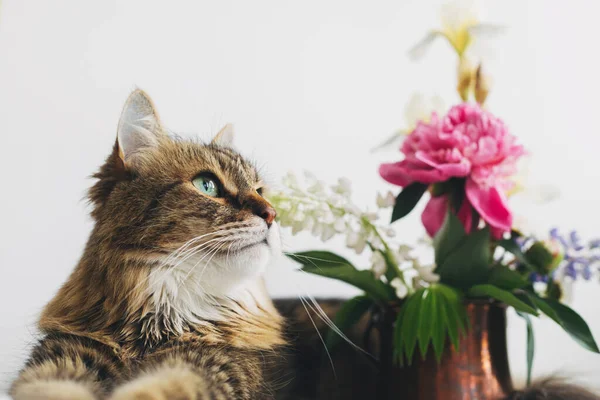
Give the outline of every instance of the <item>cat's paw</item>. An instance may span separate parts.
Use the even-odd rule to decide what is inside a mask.
[[[205,398],[202,394],[204,391],[204,380],[187,368],[179,367],[181,368],[164,368],[143,375],[117,388],[109,399],[112,400],[201,400]]]
[[[20,384],[14,387],[11,394],[14,400],[96,400],[97,398],[90,389],[80,382],[65,380],[39,380]]]

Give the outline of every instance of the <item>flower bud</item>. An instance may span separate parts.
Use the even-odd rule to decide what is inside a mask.
[[[380,252],[375,250],[372,254],[371,259],[372,270],[374,275],[376,279],[378,279],[386,272],[387,266],[384,258]]]
[[[408,294],[408,288],[405,284],[400,278],[396,277],[390,282],[390,284],[395,290],[396,296],[400,299],[401,299],[405,298]]]
[[[477,69],[475,75],[475,84],[474,93],[476,101],[481,105],[483,105],[489,93],[490,87],[489,82],[489,78],[483,74],[482,69],[482,65],[480,64]]]
[[[379,208],[386,208],[393,207],[395,204],[396,199],[392,192],[388,191],[385,195],[378,192],[377,195],[376,199],[376,203]]]
[[[559,244],[554,241],[543,242],[541,241],[536,241],[525,253],[527,260],[536,267],[539,273],[546,275],[554,271],[563,259],[564,255]]]
[[[467,101],[470,93],[473,82],[473,67],[470,61],[465,57],[461,57],[459,61],[458,70],[458,79],[457,90],[460,96],[463,101]]]

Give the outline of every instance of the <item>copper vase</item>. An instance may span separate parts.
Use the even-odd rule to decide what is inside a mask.
[[[462,336],[458,351],[448,342],[439,365],[430,349],[424,361],[418,353],[410,366],[400,367],[388,364],[380,372],[379,389],[377,398],[384,399],[437,400],[488,400],[504,398],[512,389],[507,353],[506,336],[506,309],[502,305],[489,301],[472,301],[465,304],[470,322],[466,335]],[[380,330],[382,363],[388,363],[392,361],[383,354],[390,351],[389,346],[391,339],[388,335],[391,331]]]

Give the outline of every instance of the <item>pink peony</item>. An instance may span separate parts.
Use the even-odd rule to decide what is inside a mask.
[[[419,122],[414,130],[408,135],[401,148],[405,157],[401,162],[381,164],[379,173],[386,181],[404,187],[416,182],[431,184],[445,181],[451,178],[466,178],[465,189],[466,195],[457,214],[468,232],[472,228],[472,207],[489,226],[496,238],[505,232],[510,231],[512,224],[512,214],[508,207],[505,193],[512,185],[507,178],[516,172],[516,161],[525,153],[523,147],[516,143],[516,138],[511,135],[503,122],[476,104],[462,103],[452,108],[444,118],[439,118],[434,112],[429,123]],[[442,225],[448,205],[448,195],[442,195],[430,199],[422,215],[422,221],[429,235],[434,236]]]

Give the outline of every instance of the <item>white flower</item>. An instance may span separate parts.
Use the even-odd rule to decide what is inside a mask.
[[[292,206],[291,202],[287,201],[283,201],[278,204],[278,208],[281,210],[288,211],[292,209]]]
[[[268,194],[269,199],[278,211],[278,219],[283,227],[291,227],[293,235],[303,230],[309,231],[323,241],[327,241],[336,235],[345,234],[347,247],[354,249],[357,254],[361,254],[367,246],[377,249],[386,246],[383,238],[386,227],[379,227],[374,223],[379,217],[377,212],[364,211],[357,207],[350,199],[351,181],[342,177],[335,185],[326,185],[310,172],[304,171],[304,181],[298,182],[292,173],[287,174],[282,181],[288,189],[280,192],[272,192]],[[395,234],[391,232],[389,236]]]
[[[318,195],[324,195],[326,191],[326,187],[324,183],[320,180],[316,180],[308,187],[307,191],[310,193]]]
[[[338,218],[334,223],[333,227],[336,232],[341,233],[346,231],[347,226],[345,220],[341,218]]]
[[[374,212],[366,212],[362,214],[363,217],[370,221],[375,221],[380,217]]]
[[[388,237],[392,238],[396,236],[396,232],[393,228],[389,227],[386,230],[385,228],[385,233]]]
[[[376,202],[377,206],[380,208],[386,208],[393,207],[395,204],[395,197],[391,191],[389,191],[384,195],[379,192],[377,193]]]
[[[409,291],[407,286],[404,284],[400,278],[396,277],[390,282],[390,284],[395,290],[396,296],[400,299],[402,299],[406,297]]]
[[[317,215],[327,215],[331,214],[331,208],[325,203],[321,203],[315,208],[314,212],[319,214]]]
[[[373,234],[368,240],[372,246],[372,247],[376,248],[380,248],[384,245],[383,244],[381,240],[378,236]]]
[[[348,204],[345,208],[348,213],[356,216],[360,216],[362,213],[362,212],[356,205],[352,204]]]
[[[304,224],[301,222],[303,221],[294,221],[291,226],[292,230],[292,235],[295,235],[304,230]]]
[[[349,231],[346,238],[346,246],[352,249],[354,249],[357,254],[361,254],[364,250],[366,246],[366,240],[361,232]]]
[[[441,9],[441,21],[442,29],[431,31],[409,51],[409,57],[414,60],[418,60],[422,58],[435,40],[439,37],[445,37],[460,57],[463,55],[467,49],[475,40],[494,37],[503,32],[503,28],[497,25],[488,24],[479,22],[481,18],[478,7],[478,2],[474,0],[455,0],[444,5]]]
[[[440,116],[444,115],[447,110],[442,98],[436,95],[428,98],[420,93],[414,93],[406,105],[404,110],[405,124],[404,132],[409,133],[416,128],[418,122],[422,121],[428,123],[433,112],[435,112]]]
[[[481,10],[480,11],[478,2],[473,0],[455,0],[443,4],[440,11],[440,17],[444,32],[457,32],[466,27],[475,25],[479,19]]]
[[[395,132],[372,150],[374,151],[393,146],[398,146],[406,136],[413,131],[419,121],[428,122],[431,117],[431,113],[436,112],[439,116],[444,115],[447,110],[442,99],[438,96],[426,97],[420,93],[414,93],[405,106],[404,115],[405,120],[403,128]],[[395,199],[390,206],[395,203]]]
[[[385,273],[387,268],[385,260],[382,254],[378,251],[374,251],[371,256],[371,260],[372,270],[374,275],[376,279],[378,279]]]
[[[411,282],[413,283],[413,287],[418,287],[419,285],[414,283],[418,283],[420,279],[419,276],[418,272],[414,269],[414,266],[412,262],[404,262],[400,264],[400,269],[406,282]]]
[[[435,265],[422,266],[417,263],[415,263],[415,268],[419,274],[419,278],[425,282],[430,283],[435,283],[439,282],[440,278],[439,274],[434,273]]]
[[[298,181],[296,176],[292,171],[288,171],[282,180],[283,185],[284,185],[291,188],[295,187],[298,185]]]
[[[313,184],[317,179],[316,175],[311,172],[307,170],[304,170],[303,173],[304,177],[306,181],[309,185]]]
[[[322,227],[321,235],[321,239],[324,243],[325,242],[332,238],[335,234],[336,232],[332,225],[327,224],[323,224]]]
[[[407,245],[403,244],[404,245],[400,245],[398,249],[397,254],[400,260],[410,260],[414,259],[410,256],[410,252],[414,249],[413,248]]]
[[[318,222],[315,222],[311,230],[311,234],[314,236],[320,236],[323,231],[323,224]]]
[[[309,231],[312,230],[314,223],[315,225],[315,219],[310,216],[307,215],[303,222],[303,230]]]
[[[351,195],[351,181],[347,178],[343,177],[338,179],[338,183],[337,184],[332,186],[332,190],[336,193],[342,195],[342,196],[347,197]]]
[[[298,209],[297,209],[295,213],[293,215],[293,221],[298,222],[302,222],[304,221],[306,217],[303,211]]]
[[[539,282],[534,282],[533,285],[534,292],[540,296],[544,297],[546,295],[547,287],[547,283],[538,281]]]
[[[354,246],[355,253],[360,255],[365,249],[367,244],[365,239],[364,238],[360,238],[362,239]]]

